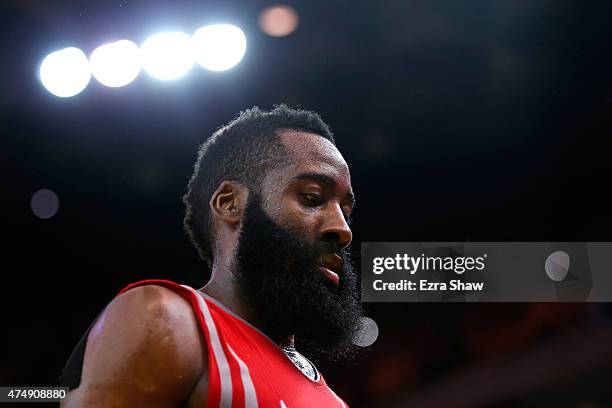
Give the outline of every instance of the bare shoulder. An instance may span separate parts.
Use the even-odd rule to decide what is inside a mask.
[[[190,303],[180,295],[167,288],[156,285],[147,285],[134,288],[115,298],[103,312],[89,334],[85,352],[80,386],[70,392],[62,407],[133,406],[157,407],[178,405],[187,399],[191,391],[198,382],[207,366],[205,344]]]

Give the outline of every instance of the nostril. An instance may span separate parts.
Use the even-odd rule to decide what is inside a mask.
[[[340,243],[340,235],[336,232],[325,232],[323,235],[323,240],[327,242]]]
[[[327,231],[321,235],[321,240],[327,243],[333,244],[337,248],[342,249],[346,247],[350,244],[351,240],[351,236],[350,232],[346,235],[336,231]]]

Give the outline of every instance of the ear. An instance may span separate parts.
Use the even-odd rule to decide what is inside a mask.
[[[234,226],[238,226],[247,203],[248,190],[243,184],[233,181],[223,181],[215,191],[212,196],[209,205],[212,217],[211,218]]]

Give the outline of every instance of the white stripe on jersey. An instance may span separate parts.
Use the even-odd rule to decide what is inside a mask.
[[[228,343],[229,350],[234,357],[237,361],[240,367],[240,372],[243,385],[244,389],[245,401],[245,408],[258,408],[258,405],[256,393],[254,385],[252,381],[248,367],[237,355]]]
[[[212,349],[217,365],[219,371],[220,385],[220,390],[221,394],[220,399],[220,408],[231,408],[232,404],[232,385],[231,374],[228,362],[220,341],[212,316],[208,307],[203,298],[198,294],[196,290],[188,286],[182,285],[186,288],[190,289],[196,297],[206,324],[210,338]]]

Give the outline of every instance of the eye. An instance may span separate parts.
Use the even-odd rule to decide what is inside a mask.
[[[301,193],[302,197],[304,197],[307,203],[312,206],[317,206],[323,204],[323,200],[321,196],[317,194],[313,193]]]

